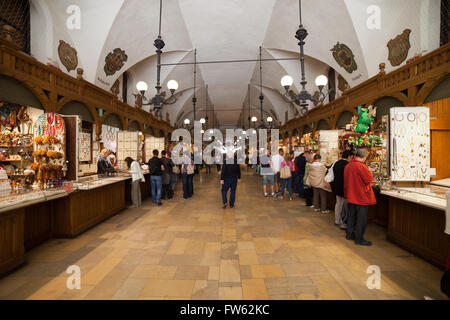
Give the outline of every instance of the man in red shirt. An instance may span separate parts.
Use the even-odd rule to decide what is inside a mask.
[[[376,199],[372,189],[373,176],[371,172],[364,163],[366,160],[368,155],[368,151],[364,149],[359,149],[356,154],[356,157],[345,167],[344,174],[344,196],[348,204],[348,210],[347,233],[346,240],[354,240],[356,245],[372,246],[371,242],[364,239],[364,234],[367,224],[368,206],[376,204]]]

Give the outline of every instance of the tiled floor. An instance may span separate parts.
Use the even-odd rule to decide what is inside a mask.
[[[315,213],[299,200],[290,201],[262,197],[261,178],[246,174],[238,188],[238,200],[235,209],[222,210],[217,173],[210,175],[195,176],[195,198],[188,200],[180,199],[180,185],[175,198],[157,207],[147,200],[142,208],[126,210],[74,239],[68,240],[55,239],[47,242],[27,254],[28,264],[0,281],[0,299],[421,299],[425,296],[442,299],[438,283],[443,272],[385,240],[386,232],[373,224],[368,227],[367,238],[375,243],[373,247],[356,247],[352,242],[344,240],[344,233],[333,225],[332,214],[324,215]],[[81,290],[68,290],[66,284],[68,275],[65,270],[71,265],[78,265],[81,269]],[[381,290],[369,290],[366,284],[369,274],[365,272],[370,265],[378,265],[381,269]]]

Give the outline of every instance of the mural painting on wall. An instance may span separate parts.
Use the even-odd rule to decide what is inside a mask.
[[[120,82],[118,78],[113,85],[110,90],[116,97],[119,95],[120,91]]]
[[[333,56],[337,63],[349,73],[353,73],[352,72],[357,70],[357,64],[355,60],[355,57],[352,51],[349,47],[344,44],[337,42],[337,44],[331,49]]]
[[[68,72],[75,70],[78,65],[78,62],[77,51],[67,43],[65,41],[61,40],[60,40],[58,48],[58,54],[60,59],[62,63],[66,68]]]
[[[105,59],[105,65],[104,69],[105,73],[108,77],[113,75],[122,68],[125,63],[127,62],[128,58],[124,50],[119,49],[121,48],[116,48],[116,49],[108,54]]]
[[[343,92],[349,88],[348,82],[340,75],[338,75],[338,89],[342,92]]]
[[[387,46],[389,50],[388,60],[389,60],[392,66],[398,66],[405,61],[408,55],[409,50],[411,46],[410,43],[410,39],[411,29],[405,29],[404,32],[388,42]]]

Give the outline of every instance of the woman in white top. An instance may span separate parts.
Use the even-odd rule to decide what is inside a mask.
[[[129,171],[129,172],[132,176],[132,184],[131,193],[132,203],[132,207],[140,207],[142,204],[141,191],[140,186],[140,182],[145,182],[145,179],[142,173],[141,168],[138,162],[129,157],[128,157],[124,160],[127,164]]]

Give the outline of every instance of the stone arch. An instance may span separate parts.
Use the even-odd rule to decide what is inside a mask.
[[[377,107],[376,118],[378,118],[384,115],[389,115],[389,109],[393,107],[404,106],[405,104],[400,100],[395,97],[391,96],[386,96],[378,99],[372,104],[376,107]]]
[[[316,128],[316,130],[328,130],[330,129],[330,125],[328,121],[324,119],[320,119],[317,123]]]
[[[137,131],[141,131],[141,127],[138,121],[134,120],[130,120],[132,121],[129,121],[128,126],[128,131],[136,132]]]
[[[303,130],[302,131],[303,135],[305,134],[312,133],[313,131],[313,130],[310,126],[306,124],[306,125],[303,126]]]
[[[351,123],[351,120],[355,114],[355,112],[347,111],[342,111],[337,118],[336,123],[336,129],[338,129],[344,127],[346,126],[344,125]]]
[[[5,75],[0,75],[0,86],[2,89],[0,93],[0,100],[4,100],[6,102],[15,103],[28,106],[37,108],[42,109],[47,112],[50,111],[50,104],[49,100],[47,96],[42,89],[36,87],[31,85],[26,81],[21,81],[15,78],[10,77]]]
[[[299,135],[299,131],[297,129],[293,129],[292,134],[293,137],[295,137]]]
[[[148,126],[145,130],[144,134],[145,133],[147,135],[155,136],[153,128],[150,126]]]
[[[108,112],[104,114],[102,120],[102,124],[113,126],[113,127],[117,127],[121,130],[122,130],[126,127],[125,126],[123,119],[115,113]]]
[[[158,135],[159,138],[165,138],[165,135],[163,130],[159,130]]]
[[[69,101],[65,100],[58,106],[57,112],[64,115],[78,115],[81,120],[93,123],[96,123],[98,119],[97,114],[95,108],[91,107],[80,101],[76,100]]]
[[[445,76],[430,83],[429,87],[426,87],[423,91],[421,90],[418,94],[418,104],[420,105],[438,100],[444,99],[450,97],[450,75]]]

